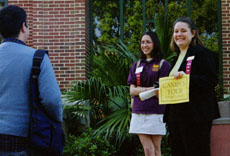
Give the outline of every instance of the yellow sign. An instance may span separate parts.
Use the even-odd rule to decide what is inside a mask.
[[[159,104],[176,104],[186,102],[190,101],[189,100],[189,75],[187,75],[185,74],[182,78],[178,79],[176,79],[173,77],[168,77],[160,78],[159,83],[160,88],[159,93]]]

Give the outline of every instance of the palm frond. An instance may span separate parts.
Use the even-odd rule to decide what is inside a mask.
[[[80,100],[97,99],[99,101],[103,101],[103,100],[106,96],[107,92],[107,88],[103,83],[100,78],[91,77],[85,81],[75,81],[72,86],[65,94],[66,99],[70,102],[71,102],[75,101]]]
[[[154,18],[154,22],[156,30],[156,32],[159,38],[161,44],[161,48],[164,53],[164,58],[170,62],[172,57],[176,55],[171,51],[169,44],[170,46],[171,36],[171,25],[169,23],[170,20],[168,19],[170,18],[169,15],[163,12],[159,12],[161,13],[156,13]]]
[[[117,111],[116,111],[99,122],[99,124],[104,123],[100,127],[96,129],[95,134],[101,136],[105,137],[106,139],[110,139],[111,136],[114,136],[115,138],[116,144],[117,142],[120,146],[128,134],[128,129],[130,121],[130,116],[131,114],[129,110],[125,108],[124,108]]]
[[[105,84],[109,86],[126,85],[127,81],[128,74],[130,69],[130,67],[136,59],[134,55],[131,53],[126,45],[120,41],[119,40],[115,46],[102,46],[104,47],[96,46],[94,49],[95,53],[94,57],[93,66],[94,70],[92,75],[96,77],[100,77]]]

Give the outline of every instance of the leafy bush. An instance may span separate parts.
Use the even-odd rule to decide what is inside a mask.
[[[88,119],[88,115],[89,107],[88,107],[85,105],[78,104],[79,103],[75,102],[77,104],[72,105],[70,105],[64,104],[63,111],[63,127],[65,131],[66,134],[64,135],[68,136],[70,134],[76,135],[76,136],[81,134],[86,129],[88,129],[88,123],[89,123]]]
[[[144,152],[140,141],[137,135],[130,135],[130,137],[125,139],[119,147],[117,147],[117,152],[115,156],[143,156],[144,154]]]
[[[82,133],[79,137],[78,137],[71,135],[69,137],[66,141],[66,144],[64,149],[63,156],[111,156],[115,154],[116,152],[114,145],[109,143],[108,141],[98,136],[93,136],[93,133],[91,129],[87,132]]]
[[[172,156],[171,151],[171,147],[170,149],[168,138],[169,134],[167,131],[166,135],[162,136],[161,149],[162,156]]]

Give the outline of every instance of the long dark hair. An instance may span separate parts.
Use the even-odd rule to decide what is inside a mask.
[[[181,22],[187,23],[189,28],[190,28],[191,32],[194,30],[195,30],[195,34],[190,44],[191,46],[202,45],[203,45],[203,44],[200,38],[196,27],[193,21],[190,17],[182,17],[178,18],[174,23],[173,26],[173,30],[174,32],[174,28],[176,24],[176,23]],[[178,53],[180,52],[179,48],[174,41],[173,36],[172,34],[172,36],[170,46],[171,50]]]
[[[143,36],[146,35],[150,36],[150,37],[153,42],[153,50],[151,52],[151,57],[153,58],[162,59],[163,57],[163,53],[160,46],[160,40],[159,40],[157,35],[156,33],[151,31],[148,31],[144,33],[141,38],[142,39]],[[140,58],[142,59],[146,59],[146,55],[142,52],[141,47],[141,41],[140,42]]]

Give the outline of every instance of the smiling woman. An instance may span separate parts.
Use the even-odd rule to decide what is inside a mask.
[[[167,76],[170,68],[168,61],[163,60],[162,66],[160,69],[160,63],[162,60],[162,56],[163,54],[160,47],[160,42],[158,38],[156,33],[150,31],[143,34],[141,39],[140,46],[140,56],[141,60],[134,63],[130,71],[128,79],[128,85],[130,85],[130,94],[133,98],[132,116],[131,120],[129,133],[133,134],[137,134],[140,140],[144,150],[145,156],[149,155],[156,156],[161,156],[161,143],[162,135],[166,135],[166,130],[165,125],[163,122],[164,105],[159,105],[157,96],[152,96],[148,99],[141,101],[139,94],[154,89],[159,81],[159,78]],[[157,95],[158,91],[155,90],[153,95]]]
[[[180,54],[185,53],[187,50],[191,41],[195,34],[195,30],[190,31],[188,24],[183,22],[179,22],[175,24],[174,29],[173,38],[177,45],[180,49]]]
[[[150,59],[151,57],[151,53],[153,49],[153,43],[149,35],[145,35],[142,37],[141,44],[141,49],[146,56],[147,59]]]
[[[186,74],[188,74],[190,78],[189,95],[189,102],[178,103],[171,105],[167,105],[164,116],[164,121],[167,123],[169,132],[169,138],[173,156],[188,156],[192,155],[201,156],[210,156],[210,135],[212,123],[212,120],[219,117],[219,112],[214,89],[217,83],[216,67],[210,51],[203,46],[194,23],[190,17],[183,17],[175,20],[173,27],[173,34],[171,42],[171,49],[178,54],[177,55],[172,63],[172,67],[169,76],[174,76],[175,79],[181,79]]]

